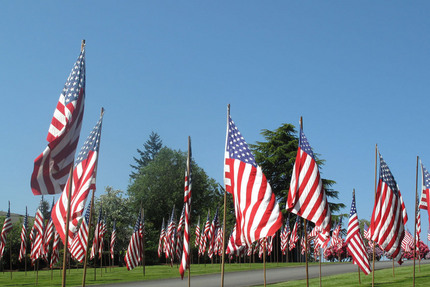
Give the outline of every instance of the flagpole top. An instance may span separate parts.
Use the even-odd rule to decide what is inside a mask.
[[[300,129],[303,129],[303,118],[304,117],[300,116],[299,125],[300,123]]]
[[[81,43],[81,50],[82,52],[84,48],[86,43],[84,38]]]

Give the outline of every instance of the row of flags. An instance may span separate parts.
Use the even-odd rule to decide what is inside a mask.
[[[53,194],[62,194],[52,209],[51,219],[48,223],[47,230],[54,230],[53,225],[64,244],[71,246],[72,255],[80,259],[85,252],[88,239],[85,235],[88,222],[83,214],[89,192],[96,189],[97,160],[100,143],[103,109],[99,120],[76,158],[75,154],[83,119],[85,95],[85,43],[83,42],[80,55],[75,63],[62,91],[50,125],[47,138],[48,144],[44,151],[35,159],[33,172],[31,178],[31,187],[34,195]],[[279,205],[269,183],[261,169],[257,164],[245,140],[233,121],[228,110],[224,165],[224,180],[226,191],[232,194],[234,203],[236,220],[232,240],[236,246],[250,247],[255,241],[263,245],[282,227],[283,218]],[[326,244],[331,227],[331,214],[316,161],[312,150],[301,126],[297,154],[292,174],[286,207],[287,211],[314,223],[319,230],[318,241],[322,246]],[[405,233],[404,226],[408,219],[400,191],[384,159],[380,154],[380,175],[369,233],[372,241],[379,244],[383,249],[397,259],[401,257],[400,247]],[[188,156],[185,179],[183,215],[176,228],[173,219],[173,213],[166,230],[162,229],[160,236],[159,253],[164,252],[167,258],[181,257],[180,273],[182,278],[189,265],[191,190],[191,146],[189,138]],[[129,269],[134,268],[143,257],[143,214],[138,217],[125,260]],[[361,262],[362,243],[356,221],[355,196],[353,200],[348,228],[352,230],[347,238],[355,263],[367,270],[366,264]],[[39,258],[47,251],[43,241],[56,236],[51,232],[43,238],[45,228],[37,213],[36,222],[30,235],[34,237],[34,255],[32,247],[32,258]],[[203,254],[208,243],[208,250],[212,253],[215,247],[216,235],[224,232],[213,223],[204,229],[200,238]],[[107,228],[100,216],[93,244],[92,257],[103,248],[103,236]],[[423,193],[420,208],[429,210],[429,184]],[[1,233],[0,256],[3,252],[7,233]],[[82,233],[77,232],[80,220]]]

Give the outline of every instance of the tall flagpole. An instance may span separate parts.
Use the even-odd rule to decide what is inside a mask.
[[[82,282],[82,287],[85,287],[86,282],[86,275],[88,256],[89,244],[91,225],[92,227],[92,217],[94,205],[94,195],[95,191],[93,188],[92,196],[90,204],[90,212],[88,224],[88,233],[86,247],[84,263],[83,277]]]
[[[263,238],[262,244],[263,250],[263,262],[264,278],[264,287],[266,287],[266,253],[267,237]]]
[[[306,275],[306,286],[308,287],[309,285],[308,260],[308,252],[307,247],[308,249],[307,243],[308,245],[307,230],[307,221],[304,217],[304,224],[305,242],[305,257]],[[303,130],[303,119],[304,118],[300,117],[300,129]]]
[[[415,198],[414,223],[414,251],[413,255],[414,259],[413,266],[413,286],[415,286],[415,264],[416,250],[417,228],[417,212],[418,194],[417,192],[418,188],[418,164],[419,158],[417,155],[416,172],[416,183]]]
[[[66,261],[68,249],[68,240],[69,240],[68,236],[69,230],[70,210],[71,201],[72,183],[74,165],[73,162],[72,163],[69,175],[69,183],[68,198],[67,215],[66,219],[65,240],[63,256],[63,264],[62,283],[62,287],[66,287],[66,267],[67,259]],[[85,40],[82,40],[81,47],[81,52],[82,52],[85,46]]]
[[[72,188],[73,168],[73,163],[69,173],[69,182],[68,195],[67,199],[68,199],[67,211],[66,222],[65,235],[65,239],[63,257],[62,287],[66,287],[66,274],[67,260],[68,248],[68,244],[69,236],[68,238],[69,228],[70,212],[71,198]]]
[[[191,273],[190,269],[191,265],[192,249],[191,251],[192,246],[191,241],[191,230],[190,226],[191,210],[191,198],[190,196],[190,200],[188,200],[189,204],[188,209],[189,207],[188,222],[188,232],[189,236],[188,245],[188,255],[187,260],[188,262],[186,263],[188,268],[188,286],[190,287],[191,285]],[[191,139],[189,135],[188,138],[188,162],[187,167],[188,187],[190,193],[191,191],[192,186],[191,177],[191,148]]]
[[[225,249],[226,225],[226,201],[227,193],[225,189],[220,185],[221,188],[224,192],[224,202],[223,221],[223,231],[224,229],[223,236],[223,243],[222,260],[221,279],[221,287],[225,286],[224,285],[224,275],[225,255]],[[227,122],[228,124],[230,113],[230,104],[228,104],[227,109]]]
[[[375,146],[375,201],[376,203],[376,199],[377,187],[376,185],[377,181],[377,155],[378,151],[377,144]],[[372,265],[373,263],[372,270],[372,287],[374,287],[374,282],[375,264],[375,250],[376,242],[373,242],[373,260]]]

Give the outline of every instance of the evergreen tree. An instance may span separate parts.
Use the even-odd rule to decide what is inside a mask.
[[[156,258],[158,239],[163,217],[167,220],[169,217],[173,206],[175,206],[175,212],[178,220],[184,203],[184,186],[186,163],[187,157],[186,153],[163,147],[159,152],[155,158],[142,168],[141,172],[129,186],[128,191],[131,209],[137,214],[142,203],[145,213],[145,223],[152,227],[147,229],[147,244],[145,248],[148,258]],[[191,164],[192,174],[191,228],[196,223],[199,215],[204,216],[207,214],[207,210],[210,209],[212,215],[218,206],[223,206],[223,197],[215,180],[211,178],[192,160]]]
[[[134,180],[141,174],[142,168],[148,165],[148,163],[152,161],[158,153],[162,147],[162,141],[157,133],[152,131],[150,135],[148,140],[143,144],[145,150],[136,149],[141,158],[132,157],[136,163],[136,165],[130,165],[133,169],[130,175],[131,179]]]
[[[260,165],[281,205],[284,207],[287,200],[291,177],[296,157],[298,146],[298,137],[294,125],[290,124],[282,124],[280,127],[273,131],[265,129],[260,133],[264,136],[265,141],[250,145],[256,159],[256,162]],[[329,200],[338,198],[338,192],[331,187],[337,182],[333,180],[321,178],[327,196]],[[329,202],[332,213],[338,211],[345,206],[345,204]],[[325,161],[318,158],[318,154],[314,153],[317,162],[321,173],[321,169]]]

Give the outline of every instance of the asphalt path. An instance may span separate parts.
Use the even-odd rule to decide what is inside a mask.
[[[230,272],[224,274],[224,287],[240,287],[260,285],[264,285],[264,275],[263,270],[250,270],[252,271]],[[305,279],[306,277],[305,266],[285,267],[266,269],[266,283],[268,284]],[[97,285],[95,286],[117,287],[115,286],[128,287],[168,287],[173,286],[177,287],[188,286],[188,278],[181,279],[179,278],[172,279],[152,280],[136,282]],[[323,264],[321,270],[322,276],[327,276],[345,273],[356,272],[358,267],[350,263],[332,263],[330,264]],[[191,286],[218,287],[221,285],[221,275],[219,273],[215,274],[194,276],[191,277]],[[313,265],[308,267],[309,278],[319,278],[319,265]],[[375,270],[392,268],[392,261],[375,262]],[[409,266],[413,265],[413,261],[407,260],[400,266],[396,262],[395,267]],[[430,261],[424,260],[420,264],[428,264]],[[415,263],[418,267],[418,262]]]

